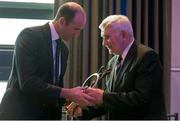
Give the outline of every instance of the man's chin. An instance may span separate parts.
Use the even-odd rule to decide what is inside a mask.
[[[109,49],[109,54],[112,55],[118,55],[118,54],[110,50]]]
[[[109,49],[109,54],[112,55],[114,53],[110,50]]]

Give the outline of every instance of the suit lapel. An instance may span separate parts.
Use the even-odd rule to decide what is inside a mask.
[[[52,45],[51,34],[49,24],[48,23],[43,26],[44,27],[43,31],[44,29],[43,33],[44,31],[44,37],[43,35],[44,39],[43,37],[44,41],[45,43],[46,41],[47,47],[47,57],[49,64],[50,74],[52,81],[53,79],[53,72],[54,74],[53,69],[53,65],[54,67],[53,62],[53,56]],[[50,83],[54,83],[52,82],[54,81],[50,82]]]
[[[119,88],[119,86],[122,82],[123,76],[125,73],[126,72],[130,69],[131,66],[130,66],[132,63],[134,59],[135,55],[137,49],[135,48],[137,48],[136,43],[137,42],[134,42],[131,47],[125,59],[123,64],[119,70],[116,75],[117,75],[115,79],[114,78],[115,83],[114,81],[114,87],[113,85],[112,90],[116,90],[116,87]]]
[[[61,42],[61,75],[59,76],[63,77],[64,74],[67,66],[68,52],[69,52],[67,47],[63,41],[62,39]]]

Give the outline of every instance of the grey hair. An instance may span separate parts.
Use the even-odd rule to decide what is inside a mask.
[[[111,15],[109,16],[103,20],[101,24],[100,23],[99,27],[103,33],[104,31],[104,29],[109,26],[113,27],[112,28],[112,29],[122,31],[122,30],[128,32],[132,37],[133,35],[133,31],[131,23],[127,16],[121,15]]]

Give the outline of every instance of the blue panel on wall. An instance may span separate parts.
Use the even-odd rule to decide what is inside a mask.
[[[4,81],[8,80],[9,75],[11,70],[12,62],[13,54],[13,50],[5,49],[0,49],[0,82],[2,80],[6,80]]]
[[[126,15],[126,0],[121,0],[120,7],[120,12],[122,15]]]

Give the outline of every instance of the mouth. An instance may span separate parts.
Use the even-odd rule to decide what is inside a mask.
[[[108,45],[105,47],[109,50],[111,50],[111,46],[109,45]]]

